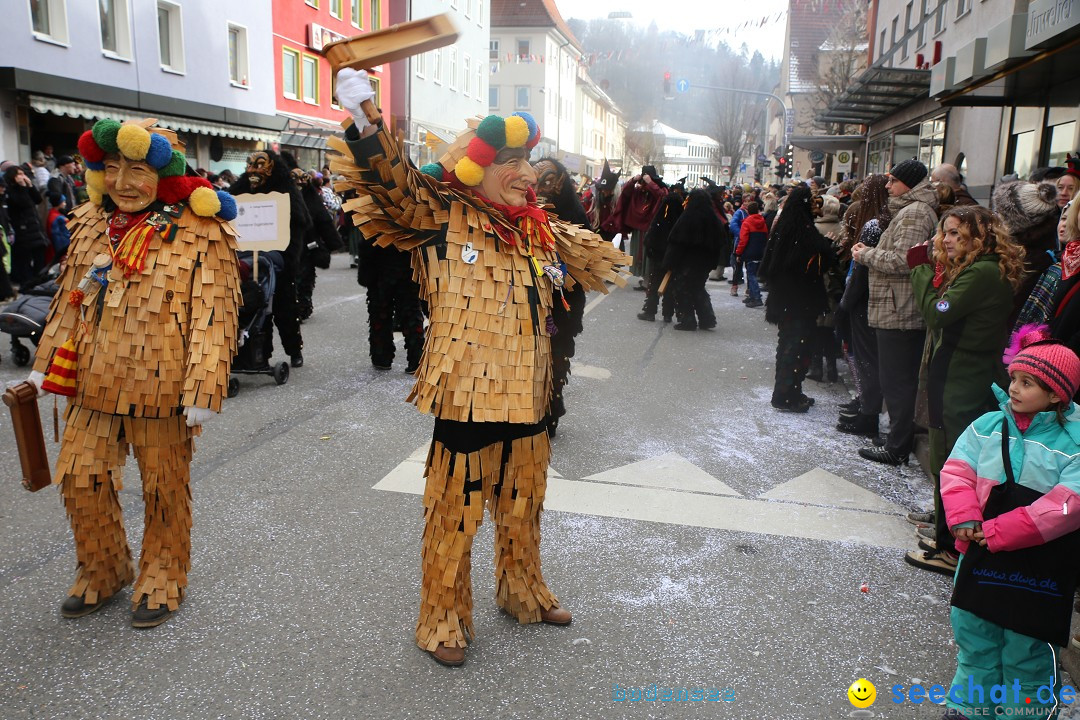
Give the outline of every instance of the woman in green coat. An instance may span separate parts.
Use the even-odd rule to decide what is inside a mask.
[[[907,553],[908,563],[949,574],[955,569],[957,554],[941,503],[939,473],[955,442],[971,422],[997,406],[991,385],[1008,386],[1002,354],[1008,340],[1010,315],[1015,295],[1024,277],[1024,249],[1012,241],[1005,225],[992,211],[978,206],[958,206],[943,214],[932,243],[914,247],[908,257],[915,298],[930,335],[931,351],[928,367],[928,402],[930,433],[930,463],[935,485],[936,541],[920,541],[920,550]]]

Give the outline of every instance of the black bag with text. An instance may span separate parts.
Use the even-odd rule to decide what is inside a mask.
[[[1044,544],[1019,550],[992,552],[973,541],[959,564],[955,579],[951,604],[1007,629],[1062,647],[1068,645],[1073,602],[1080,570],[1080,536],[1078,530]],[[983,512],[984,520],[992,519],[1017,508],[1030,505],[1044,494],[1015,482],[1008,445],[1010,435],[1006,418],[1002,420],[1002,456],[1007,480],[991,490]]]

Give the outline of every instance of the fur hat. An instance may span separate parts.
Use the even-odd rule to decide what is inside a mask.
[[[1057,190],[1055,184],[1050,182],[1034,183],[1016,181],[999,185],[993,192],[991,205],[1008,227],[1011,233],[1018,233],[1042,223],[1061,212],[1057,204]]]
[[[909,188],[914,188],[927,177],[928,171],[926,166],[916,158],[912,158],[895,164],[889,172],[893,177],[902,182]]]

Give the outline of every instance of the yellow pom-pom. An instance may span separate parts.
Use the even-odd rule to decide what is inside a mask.
[[[476,163],[468,157],[464,156],[456,164],[454,171],[459,181],[464,185],[472,187],[480,184],[484,175],[484,168]]]
[[[529,130],[527,122],[519,116],[511,116],[505,119],[506,146],[512,148],[523,147],[529,139]]]
[[[88,187],[87,191],[90,202],[96,205],[101,205],[103,201],[103,193],[92,188]]]
[[[105,193],[105,172],[98,170],[87,170],[84,177],[88,190],[97,192],[100,195]]]
[[[126,157],[132,160],[144,160],[150,147],[151,139],[150,133],[139,125],[123,124],[117,134],[117,145],[121,153]]]
[[[202,217],[210,217],[216,215],[221,209],[220,201],[214,190],[206,187],[197,187],[191,194],[189,198],[189,205],[193,212]]]

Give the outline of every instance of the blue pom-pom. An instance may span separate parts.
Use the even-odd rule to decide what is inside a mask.
[[[150,146],[146,155],[145,161],[154,168],[159,170],[167,166],[172,159],[172,148],[167,138],[162,135],[155,133],[151,133]]]
[[[105,165],[104,161],[96,162],[86,161],[84,158],[84,164],[87,170],[102,171],[105,169]]]
[[[531,139],[535,137],[538,131],[538,125],[530,113],[522,111],[512,113],[515,116],[521,117],[527,124],[529,129],[529,138]]]
[[[444,167],[439,163],[430,163],[423,165],[420,169],[421,172],[430,176],[436,180],[442,182],[444,181]]]
[[[216,215],[220,218],[227,221],[231,221],[237,217],[237,205],[234,197],[224,190],[218,190],[216,193],[221,205],[221,209]]]

